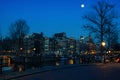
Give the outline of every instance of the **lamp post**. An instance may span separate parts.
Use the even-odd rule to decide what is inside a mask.
[[[36,53],[36,48],[33,48],[34,54]]]
[[[23,48],[20,48],[20,50],[23,50]]]
[[[36,49],[37,48],[33,48],[34,52]]]
[[[102,49],[105,47],[106,44],[103,40],[101,44],[103,48]],[[104,55],[104,65],[106,63],[105,60],[105,52]]]
[[[103,40],[102,45],[104,48],[106,44]]]
[[[22,53],[23,48],[21,46],[20,51],[20,55],[24,55]]]

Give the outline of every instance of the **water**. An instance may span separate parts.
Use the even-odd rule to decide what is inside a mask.
[[[22,72],[28,69],[32,69],[39,68],[46,66],[59,66],[68,65],[79,64],[80,63],[80,59],[78,58],[79,59],[74,59],[62,58],[58,60],[54,59],[40,60],[40,58],[36,59],[38,58],[35,58],[30,60],[26,60],[29,62],[24,61],[27,59],[21,58],[16,58],[19,60],[17,62],[13,61],[12,62],[13,63],[9,63],[8,67],[9,66],[13,69],[9,72],[6,73],[17,72]],[[8,61],[10,62],[12,61]],[[25,60],[22,60],[23,59]]]

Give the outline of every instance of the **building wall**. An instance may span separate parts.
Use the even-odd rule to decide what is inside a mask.
[[[68,38],[67,41],[67,47],[66,48],[68,54],[69,52],[69,55],[74,55],[76,52],[76,40],[73,38]]]
[[[41,34],[37,33],[33,33],[33,34],[25,38],[24,39],[24,52],[26,53],[30,53],[34,55],[36,55],[40,54],[44,52],[44,43],[45,45],[44,40],[45,42],[42,32]]]
[[[47,37],[45,37],[45,42],[44,49],[44,53],[47,54],[49,53],[49,38]]]
[[[58,33],[54,34],[53,38],[54,38],[56,42],[55,45],[56,45],[55,48],[55,52],[57,52],[60,56],[61,54],[61,56],[65,54],[66,48],[66,33],[64,32],[62,33]]]

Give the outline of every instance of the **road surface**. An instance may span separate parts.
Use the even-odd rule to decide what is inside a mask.
[[[99,65],[99,64],[87,66],[79,66],[67,68],[64,69],[64,68],[56,70],[46,72],[38,73],[40,74],[35,74],[27,76],[25,76],[15,79],[18,80],[120,80],[120,64],[114,63],[108,63],[110,64],[105,64]]]

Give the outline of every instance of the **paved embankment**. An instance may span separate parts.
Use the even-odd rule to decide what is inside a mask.
[[[74,67],[86,66],[90,66],[101,65],[105,65],[101,63],[95,63],[93,64],[78,64],[70,65],[56,66],[47,66],[40,68],[31,69],[21,72],[13,72],[9,74],[4,74],[0,75],[0,80],[2,79],[3,80],[15,79],[16,78],[27,76],[40,73],[51,71],[56,71],[62,69],[66,69]]]

